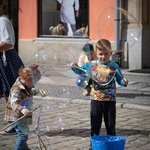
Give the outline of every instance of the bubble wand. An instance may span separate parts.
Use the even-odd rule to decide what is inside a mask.
[[[15,123],[19,121],[25,117],[30,113],[34,112],[36,110],[42,106],[37,106],[39,107],[36,107],[33,109],[28,113],[19,118],[13,122],[6,126],[2,129],[0,131],[1,133],[4,129],[5,132],[5,129],[9,128],[11,126]]]
[[[37,123],[35,127],[36,135],[37,140],[38,144],[37,142],[38,146],[38,148],[41,150],[42,150],[42,145],[43,145],[45,150],[47,150],[47,149],[43,141],[40,136],[39,132],[40,128],[39,126],[40,122],[40,116],[42,108],[41,106],[40,109],[40,110],[38,118]]]
[[[115,69],[115,70],[110,72],[110,73],[114,73],[113,74],[110,79],[106,82],[101,82],[97,81],[99,80],[97,76],[95,76],[89,71],[79,67],[75,65],[73,67],[77,69],[76,71],[72,70],[77,74],[80,73],[80,75],[83,75],[88,76],[94,81],[98,84],[102,86],[105,86],[111,83],[117,73],[123,80],[123,75],[117,70],[119,69]]]

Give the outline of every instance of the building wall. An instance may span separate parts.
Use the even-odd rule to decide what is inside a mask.
[[[98,39],[105,38],[110,39],[108,40],[113,41],[114,39],[114,33],[112,29],[112,26],[114,29],[114,25],[113,22],[108,23],[108,19],[106,15],[105,14],[109,8],[114,7],[114,0],[89,0],[89,20],[90,34],[89,32],[90,38],[91,40],[95,40],[97,41]],[[99,26],[102,25],[104,23],[107,24],[107,27],[105,26],[106,27]],[[106,28],[107,28],[107,32],[103,33],[105,32],[100,33],[103,29],[103,31],[105,30],[106,32]],[[113,11],[111,15],[114,13]]]
[[[37,26],[38,28],[37,23],[37,0],[19,0],[19,40],[22,39],[33,39],[37,37]]]
[[[38,18],[37,9],[37,0],[28,1],[24,0],[19,0],[19,39],[33,39],[37,37]],[[113,40],[113,35],[110,36],[109,34],[105,35],[103,35],[100,37],[98,32],[100,27],[98,25],[101,20],[101,13],[105,12],[106,9],[110,7],[114,6],[114,0],[105,1],[103,0],[94,0],[94,2],[91,0],[89,0],[89,26],[90,28],[89,39],[93,40],[97,40],[99,39],[107,36],[108,39]],[[108,26],[108,34],[109,32],[110,34],[109,30],[112,28]],[[104,20],[106,18],[102,18],[104,22]]]
[[[70,58],[73,53],[75,60],[77,60],[81,51],[81,49],[86,42],[91,42],[95,45],[97,41],[102,38],[106,38],[111,41],[112,45],[112,50],[114,46],[114,20],[109,22],[108,21],[107,11],[111,12],[112,17],[114,17],[114,11],[113,7],[114,7],[115,0],[89,0],[89,39],[76,39],[72,38],[68,39],[62,38],[48,38],[46,39],[42,38],[38,38],[38,31],[37,33],[38,25],[37,0],[33,0],[29,1],[25,0],[19,0],[19,52],[20,56],[24,61],[29,62],[34,62],[38,60],[39,63],[42,62],[42,50],[45,53],[51,54],[51,53],[55,47],[59,49],[58,52],[69,50]],[[121,31],[125,33],[128,40],[130,43],[130,34],[133,34],[139,32],[140,36],[137,43],[130,47],[128,42],[122,43],[121,48],[122,48],[121,57],[121,61],[123,68],[128,68],[132,70],[135,69],[140,69],[146,67],[150,67],[150,61],[149,43],[146,37],[149,37],[150,29],[150,0],[137,0],[133,1],[127,0],[123,2],[123,6],[125,6],[128,11],[133,15],[138,22],[141,28],[136,28],[134,22],[130,21],[128,25]],[[41,54],[37,56],[40,58],[34,59],[36,53]],[[50,46],[53,45],[53,47]]]
[[[19,0],[19,54],[23,61],[26,62],[45,62],[45,60],[42,60],[42,54],[50,54],[50,51],[53,51],[53,49],[58,48],[60,52],[68,50],[71,51],[70,55],[75,54],[73,59],[77,61],[82,48],[85,43],[90,42],[94,44],[95,46],[96,41],[101,38],[103,36],[99,36],[98,23],[99,23],[100,13],[102,12],[113,4],[113,0],[106,1],[100,0],[89,0],[89,31],[90,31],[89,35],[89,39],[76,39],[52,38],[45,39],[43,38],[38,38],[38,33],[37,29],[38,27],[37,0],[33,0],[29,1],[25,0]],[[39,58],[35,58],[35,54],[39,54],[38,55]],[[106,36],[112,39],[109,35]]]

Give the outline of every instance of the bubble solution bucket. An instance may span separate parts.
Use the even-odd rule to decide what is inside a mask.
[[[105,135],[107,136],[95,136],[91,137],[92,146],[92,150],[124,150],[125,146],[126,139],[126,135],[125,137],[119,136],[109,136]]]

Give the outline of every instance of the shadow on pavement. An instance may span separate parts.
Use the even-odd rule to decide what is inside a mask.
[[[137,73],[150,73],[150,68],[146,68],[148,69],[143,69],[131,70],[128,72]]]
[[[64,136],[68,137],[70,136],[85,137],[90,137],[90,129],[65,129],[62,131],[50,131],[45,133],[44,135],[51,137],[52,136]],[[150,131],[137,130],[131,129],[117,129],[119,128],[116,129],[117,135],[123,136],[138,135],[143,135],[147,136],[150,135]],[[106,134],[104,127],[101,131],[101,135],[106,135]]]

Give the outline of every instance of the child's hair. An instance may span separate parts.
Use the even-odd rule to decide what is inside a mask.
[[[21,67],[19,70],[19,77],[25,79],[26,80],[30,80],[31,79],[34,83],[34,84],[40,80],[41,76],[41,74],[39,70],[38,69],[38,65],[33,64],[32,66],[26,67]]]
[[[87,43],[87,44],[84,45],[82,49],[83,51],[87,53],[91,51],[94,51],[94,48],[92,44]]]
[[[27,80],[31,79],[31,72],[29,68],[30,67],[21,67],[19,70],[19,77]]]
[[[103,50],[113,51],[111,49],[111,44],[109,40],[105,39],[102,39],[98,41],[96,45],[96,49]]]

